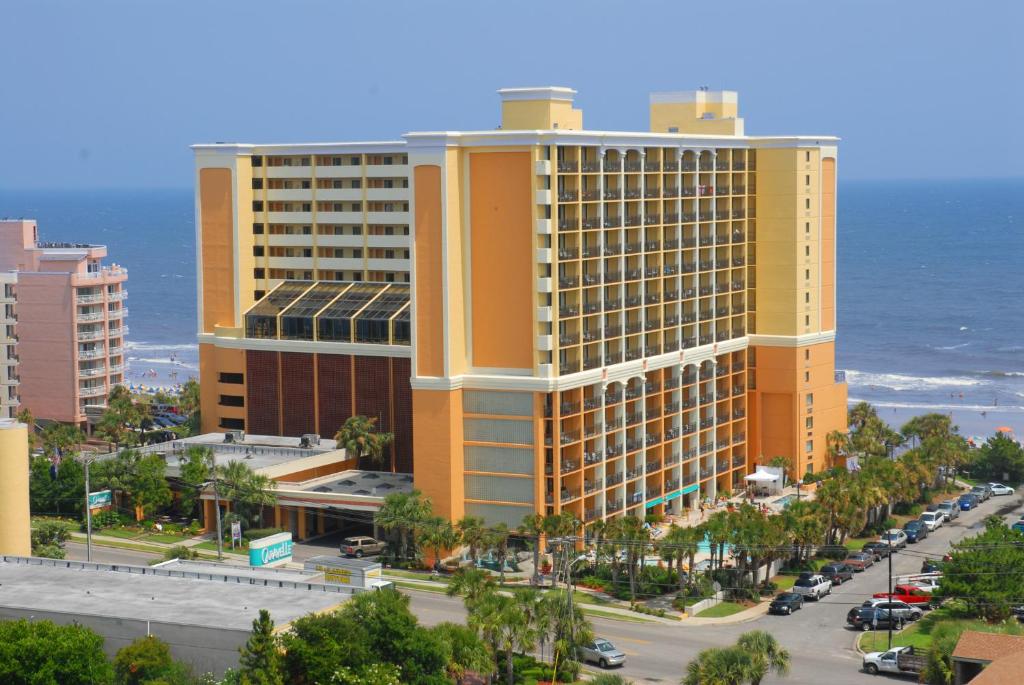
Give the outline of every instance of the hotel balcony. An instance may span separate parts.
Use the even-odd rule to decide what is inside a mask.
[[[84,387],[79,387],[78,393],[80,397],[94,397],[106,395],[106,385],[98,385],[100,386]]]
[[[78,376],[84,378],[100,376],[106,374],[106,370],[104,366],[94,366],[96,367],[82,368],[78,368]]]

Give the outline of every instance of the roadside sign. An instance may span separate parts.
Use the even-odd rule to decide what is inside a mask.
[[[94,511],[111,508],[112,502],[112,496],[110,489],[88,493],[88,503],[90,511]]]
[[[249,542],[249,560],[251,567],[280,565],[292,561],[292,535],[289,531],[273,535]]]
[[[236,543],[241,544],[242,536],[241,526],[239,521],[233,521],[231,524],[231,535],[232,549]]]

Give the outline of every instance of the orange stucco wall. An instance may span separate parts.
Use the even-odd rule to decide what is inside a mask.
[[[470,154],[470,224],[472,315],[472,358],[474,367],[533,369],[533,296],[536,289],[533,279],[533,211],[531,159],[529,152],[487,152]]]
[[[434,513],[456,521],[464,515],[463,446],[463,427],[462,390],[413,390],[414,481],[417,488],[432,500]]]
[[[229,349],[217,347],[211,344],[199,344],[201,424],[202,432],[214,432],[222,430],[219,425],[221,417],[245,419],[245,407],[228,407],[219,405],[220,394],[246,396],[246,384],[223,384],[218,382],[220,372],[245,374],[245,361],[244,350]]]
[[[204,168],[199,171],[200,221],[202,268],[202,280],[203,332],[213,332],[215,325],[234,326],[234,256],[232,194],[232,171],[226,168]]]
[[[753,458],[762,458],[765,464],[776,456],[789,457],[794,465],[793,475],[802,475],[810,463],[816,472],[828,467],[825,436],[832,430],[846,430],[846,385],[834,381],[834,342],[798,347],[756,347],[756,390],[749,407],[751,431],[757,431],[751,444]],[[812,441],[813,449],[807,453],[806,441]],[[813,401],[809,406],[807,396],[813,396]]]
[[[821,330],[835,330],[835,237],[836,215],[835,177],[836,171],[834,158],[823,158],[821,169],[821,277]]]
[[[443,222],[441,196],[441,168],[435,165],[419,165],[414,168],[415,239],[416,349],[416,375],[427,376],[444,376],[444,359],[443,254],[442,250]]]

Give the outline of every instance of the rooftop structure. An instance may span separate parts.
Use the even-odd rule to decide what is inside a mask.
[[[152,633],[168,643],[175,658],[190,664],[197,673],[212,672],[218,675],[238,664],[238,648],[244,644],[260,609],[268,609],[279,629],[305,614],[336,608],[350,596],[348,588],[310,581],[321,576],[299,571],[280,572],[220,566],[221,574],[202,565],[174,564],[167,566],[146,567],[5,556],[0,558],[0,619],[30,618],[34,620],[47,619],[63,624],[75,622],[93,629],[105,638],[104,649],[111,655],[135,639]]]
[[[124,341],[126,336],[126,270],[116,265],[104,266],[102,260],[107,254],[106,246],[76,243],[49,243],[39,241],[36,222],[31,220],[2,220],[0,224],[0,270],[15,270],[17,274],[20,402],[37,417],[85,426],[87,406],[103,406],[112,387],[123,382],[125,371]]]
[[[1024,667],[1024,637],[1020,636],[967,630],[962,634],[955,647],[952,656],[955,685],[963,685],[970,683],[980,685],[1016,685],[1020,682]]]
[[[551,87],[501,89],[501,123],[497,129],[406,133],[398,142],[277,145],[230,144],[196,145],[200,354],[205,430],[234,428],[279,434],[332,433],[351,414],[365,414],[395,435],[391,469],[414,472],[415,484],[451,519],[471,514],[516,526],[526,513],[570,511],[586,522],[626,515],[678,512],[722,491],[742,489],[744,477],[763,456],[788,456],[794,474],[825,469],[827,432],[846,427],[846,389],[834,372],[837,138],[826,136],[746,136],[736,92],[703,90],[652,94],[649,131],[586,130],[572,88]],[[408,304],[386,283],[408,279]],[[378,312],[374,307],[394,291],[396,298]]]

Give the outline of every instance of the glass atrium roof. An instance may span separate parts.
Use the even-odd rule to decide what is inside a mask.
[[[252,338],[404,345],[410,345],[409,321],[410,293],[409,284],[397,283],[284,281],[255,304],[245,315],[246,336]]]

